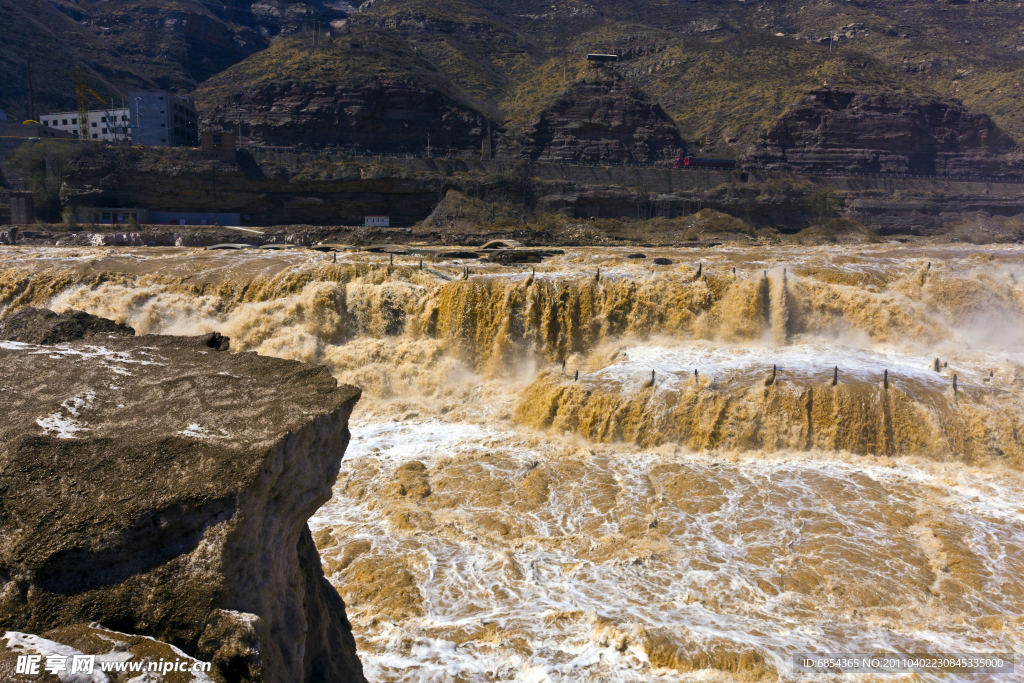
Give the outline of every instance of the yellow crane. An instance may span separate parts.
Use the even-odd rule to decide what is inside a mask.
[[[81,66],[79,64],[74,71],[79,119],[79,139],[88,139],[88,95],[91,95],[98,100],[103,107],[106,108],[105,100],[86,84],[84,78]]]

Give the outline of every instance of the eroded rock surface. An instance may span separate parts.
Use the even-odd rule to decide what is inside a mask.
[[[434,150],[479,150],[486,131],[485,116],[443,93],[412,81],[396,78],[384,78],[350,86],[294,82],[263,84],[233,95],[216,105],[206,119],[211,126],[235,130],[241,125],[245,138],[257,144],[290,146],[308,144],[315,139],[318,146],[354,147],[378,153],[398,153],[419,152],[427,146],[428,134]]]
[[[283,682],[364,681],[342,600],[325,578],[305,521],[327,500],[349,437],[347,421],[360,390],[337,383],[325,368],[248,353],[228,354],[224,337],[97,337],[53,347],[0,341],[0,388],[4,409],[0,440],[0,630],[41,634],[72,625],[96,622],[115,631],[154,637],[214,666],[214,680]]]
[[[870,94],[824,88],[809,93],[786,113],[767,133],[763,144],[753,160],[771,170],[794,170],[808,172],[992,176],[1021,174],[1021,164],[1011,156],[1015,148],[1015,142],[985,114],[973,114],[956,100],[923,97],[907,93]]]
[[[564,162],[649,164],[670,161],[686,153],[686,146],[674,122],[657,103],[650,101],[644,93],[623,79],[608,74],[592,77],[573,86],[534,120],[523,149],[535,160]]]
[[[47,309],[32,307],[24,307],[7,317],[0,319],[0,339],[33,344],[54,344],[77,340],[98,335],[134,336],[134,329],[111,320],[92,315],[82,311],[72,310],[65,311],[59,314]]]

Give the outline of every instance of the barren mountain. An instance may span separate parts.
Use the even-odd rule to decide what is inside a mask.
[[[19,111],[25,107],[23,58],[37,54],[36,68],[50,70],[37,78],[37,101],[68,106],[73,98],[66,71],[82,61],[97,87],[115,97],[136,84],[149,83],[186,93],[203,80],[196,93],[209,126],[255,125],[246,134],[256,141],[278,144],[348,144],[345,135],[323,138],[325,126],[338,125],[361,136],[360,127],[338,112],[352,105],[373,112],[382,81],[410,94],[410,117],[426,123],[440,116],[472,130],[486,117],[505,144],[520,145],[541,114],[588,76],[587,52],[614,52],[621,58],[614,71],[667,112],[694,153],[726,156],[749,154],[759,136],[808,93],[827,86],[866,95],[904,92],[920,98],[957,98],[970,115],[986,114],[1014,141],[1024,140],[1024,107],[1016,96],[1024,76],[1024,25],[1016,2],[962,2],[865,0],[855,3],[786,0],[738,3],[715,0],[696,2],[577,0],[554,4],[537,0],[375,0],[359,3],[162,0],[57,0],[53,2],[1,0],[11,6],[0,63],[11,86],[0,98],[0,106]],[[478,145],[482,134],[474,133],[457,140],[445,132],[446,144]],[[371,59],[356,52],[369,44]],[[412,134],[425,150],[426,135]],[[344,70],[343,89],[333,78]],[[306,117],[318,124],[299,125]]]

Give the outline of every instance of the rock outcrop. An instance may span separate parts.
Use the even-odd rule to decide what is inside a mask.
[[[241,125],[242,137],[248,145],[327,147],[343,147],[378,153],[424,153],[429,143],[432,152],[443,153],[447,150],[479,150],[487,130],[486,120],[483,115],[443,93],[412,81],[399,78],[369,79],[356,85],[300,82],[275,82],[236,93],[219,102],[203,120],[208,127],[235,130]]]
[[[1016,144],[986,114],[971,114],[959,101],[924,97],[903,93],[868,94],[826,88],[811,92],[784,114],[770,130],[751,161],[769,170],[813,172],[988,176],[1021,175],[1024,167],[1012,157]]]
[[[229,354],[225,337],[117,336],[120,328],[55,347],[0,341],[0,382],[5,408],[0,444],[0,631],[40,634],[93,622],[118,632],[156,638],[214,666],[214,681],[283,683],[364,680],[342,599],[325,579],[306,521],[327,500],[349,437],[347,422],[360,390],[336,383],[326,368],[244,353]],[[53,318],[33,313],[43,323]]]
[[[25,307],[4,318],[0,318],[0,340],[6,340],[32,344],[54,344],[82,339],[96,335],[134,336],[134,329],[125,325],[81,311],[69,310],[59,314],[47,309]]]
[[[534,160],[558,162],[615,164],[642,164],[667,163],[686,153],[686,146],[675,124],[659,105],[650,101],[644,93],[623,79],[611,74],[602,73],[577,83],[559,97],[533,121],[527,134],[523,149]]]

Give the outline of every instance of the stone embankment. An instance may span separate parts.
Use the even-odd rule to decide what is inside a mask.
[[[0,329],[0,360],[0,386],[6,411],[0,434],[0,630],[0,680],[35,680],[17,675],[12,668],[16,654],[51,651],[56,645],[99,656],[151,658],[177,652],[213,665],[209,681],[279,683],[364,680],[342,599],[325,578],[306,521],[328,499],[349,439],[348,418],[361,392],[336,382],[326,368],[249,353],[229,353],[225,337],[129,336],[131,329],[78,313],[57,314],[38,309],[7,316]],[[162,652],[145,645],[143,636],[168,644]]]

